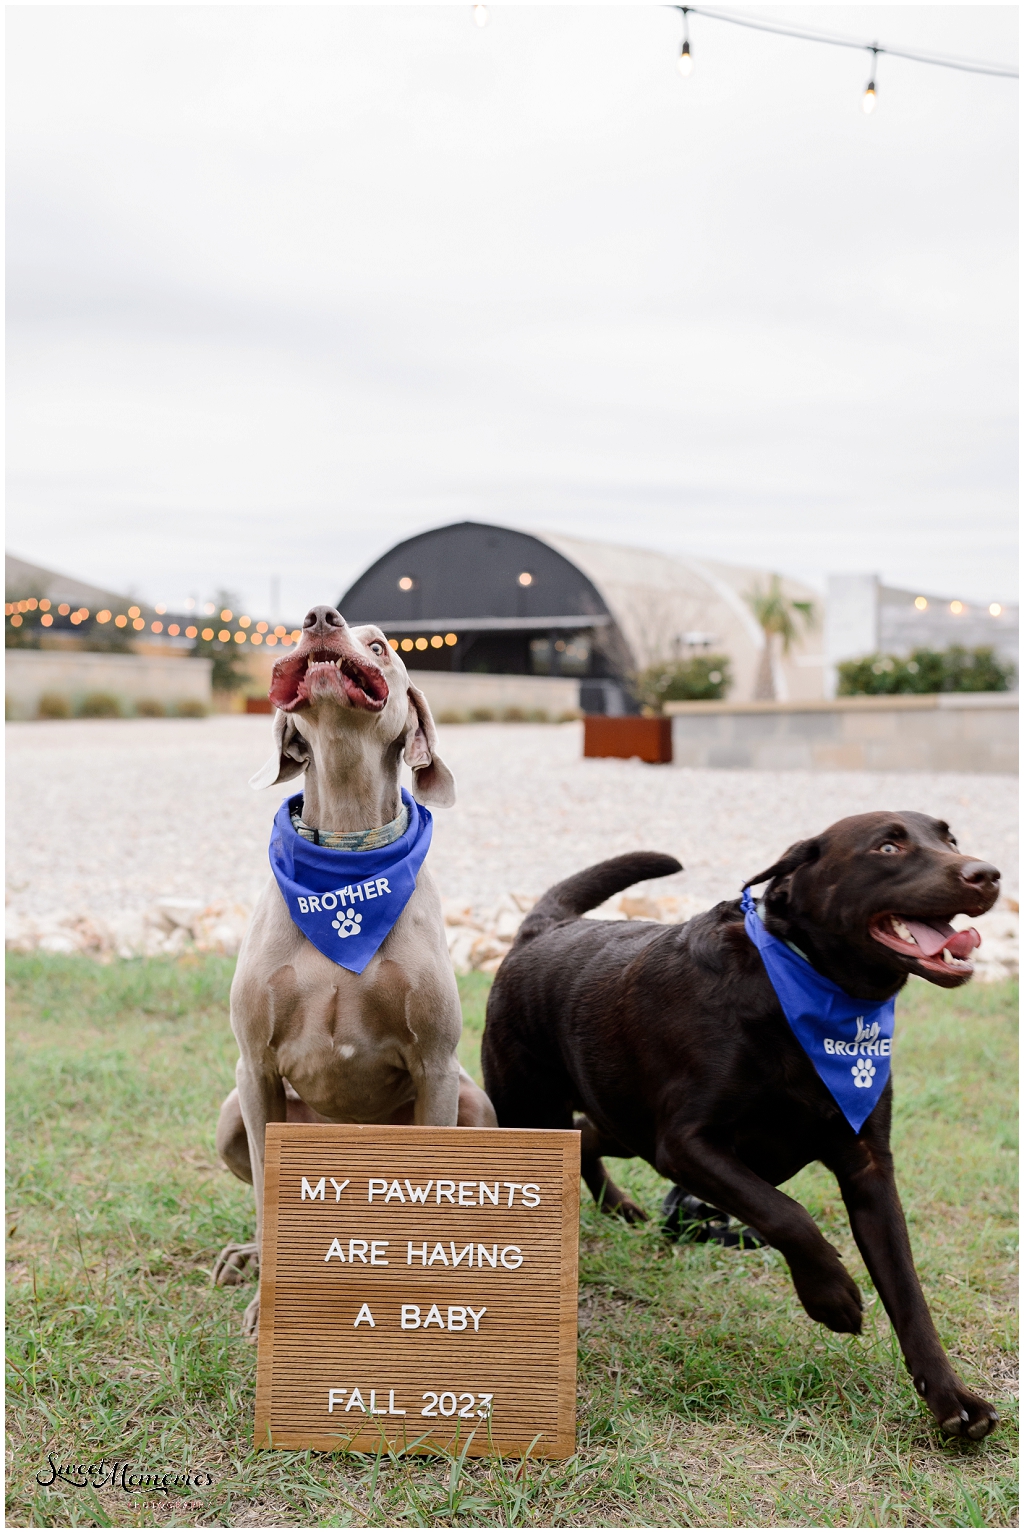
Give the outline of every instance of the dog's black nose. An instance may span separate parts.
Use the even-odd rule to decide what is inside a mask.
[[[308,611],[303,621],[303,629],[310,631],[315,634],[324,632],[332,628],[342,628],[346,626],[344,618],[335,608],[328,606],[315,606]]]
[[[990,864],[978,861],[973,861],[965,864],[960,871],[960,875],[964,882],[977,890],[985,890],[999,884],[1001,877],[1000,871]]]

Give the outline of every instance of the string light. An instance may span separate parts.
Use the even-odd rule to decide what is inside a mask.
[[[689,7],[680,7],[683,19],[684,33],[680,56],[678,62],[678,69],[681,76],[687,78],[691,75],[693,66],[688,27],[688,21]]]
[[[874,111],[877,99],[876,67],[878,55],[884,53],[914,62],[970,73],[1017,80],[1019,71],[1011,66],[939,54],[888,47],[830,33],[789,27],[739,13],[725,12],[700,6],[672,6],[683,15],[684,23],[684,41],[678,63],[679,73],[688,77],[692,68],[688,29],[688,15],[692,13],[706,18],[776,35],[868,52],[872,55],[871,77],[862,98],[862,108],[866,115]]]
[[[488,7],[484,4],[478,3],[473,6],[473,16],[475,23],[478,28],[482,28],[487,25],[489,18]]]
[[[862,102],[862,109],[865,115],[870,115],[876,106],[877,92],[875,78],[877,63],[878,47],[871,49],[872,57],[871,77],[865,90]]]

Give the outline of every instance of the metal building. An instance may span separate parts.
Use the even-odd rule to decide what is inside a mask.
[[[626,681],[633,672],[674,656],[710,650],[730,655],[736,697],[750,697],[764,639],[744,597],[766,572],[669,556],[657,552],[466,521],[435,529],[398,543],[373,564],[340,598],[339,608],[349,622],[375,622],[400,645],[407,665],[417,670],[515,676],[578,678],[583,711],[616,713],[631,707]],[[820,698],[822,687],[821,639],[813,632],[786,657],[776,656],[776,693],[781,698]],[[818,601],[817,593],[786,579],[784,588],[793,598]]]

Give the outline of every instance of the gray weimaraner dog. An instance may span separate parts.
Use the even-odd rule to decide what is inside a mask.
[[[458,990],[446,943],[439,896],[429,873],[421,866],[413,892],[394,926],[360,975],[340,967],[315,947],[294,922],[273,876],[260,897],[241,949],[231,992],[231,1025],[240,1049],[235,1088],[221,1108],[217,1131],[217,1152],[234,1175],[253,1184],[256,1204],[256,1242],[226,1245],[212,1273],[217,1284],[238,1284],[259,1263],[265,1130],[268,1122],[413,1123],[420,1125],[496,1127],[496,1118],[488,1098],[461,1068],[455,1054],[462,1027]],[[250,785],[262,789],[305,773],[302,825],[318,833],[363,831],[387,825],[401,815],[400,774],[403,759],[412,768],[416,801],[446,807],[455,802],[455,779],[436,752],[436,734],[426,698],[410,681],[400,658],[377,627],[350,628],[336,609],[320,606],[307,613],[299,646],[276,664],[270,696],[277,706],[274,754]],[[242,1329],[252,1339],[257,1331],[259,1297],[246,1310]]]

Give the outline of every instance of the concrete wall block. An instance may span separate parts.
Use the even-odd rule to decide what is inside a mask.
[[[5,686],[8,718],[31,719],[38,717],[39,700],[46,692],[66,698],[74,711],[89,693],[106,693],[116,697],[127,712],[139,701],[148,698],[169,706],[185,701],[198,702],[209,708],[212,700],[211,683],[212,660],[181,657],[160,657],[80,651],[6,650]]]
[[[793,738],[767,742],[760,745],[755,752],[755,765],[760,770],[808,770],[813,768],[814,763],[812,747],[808,742]]]
[[[949,694],[938,700],[926,698],[841,699],[830,705],[806,711],[778,703],[756,714],[726,705],[690,705],[695,711],[674,714],[673,726],[675,764],[693,767],[778,770],[952,771],[1011,774],[1016,773],[1018,712],[1015,695],[995,694],[989,703],[967,693],[962,706]]]
[[[737,713],[731,716],[733,725],[731,736],[735,741],[755,743],[788,733],[787,724],[790,715],[779,713]]]
[[[817,712],[795,713],[788,716],[787,732],[804,741],[815,741],[838,740],[841,736],[843,715],[830,712]]]
[[[848,741],[837,743],[816,743],[811,747],[812,765],[815,770],[864,770],[866,764],[864,743],[860,741]]]
[[[737,745],[726,744],[713,747],[707,752],[706,760],[701,764],[712,768],[731,769],[747,769],[756,766],[751,749]]]

